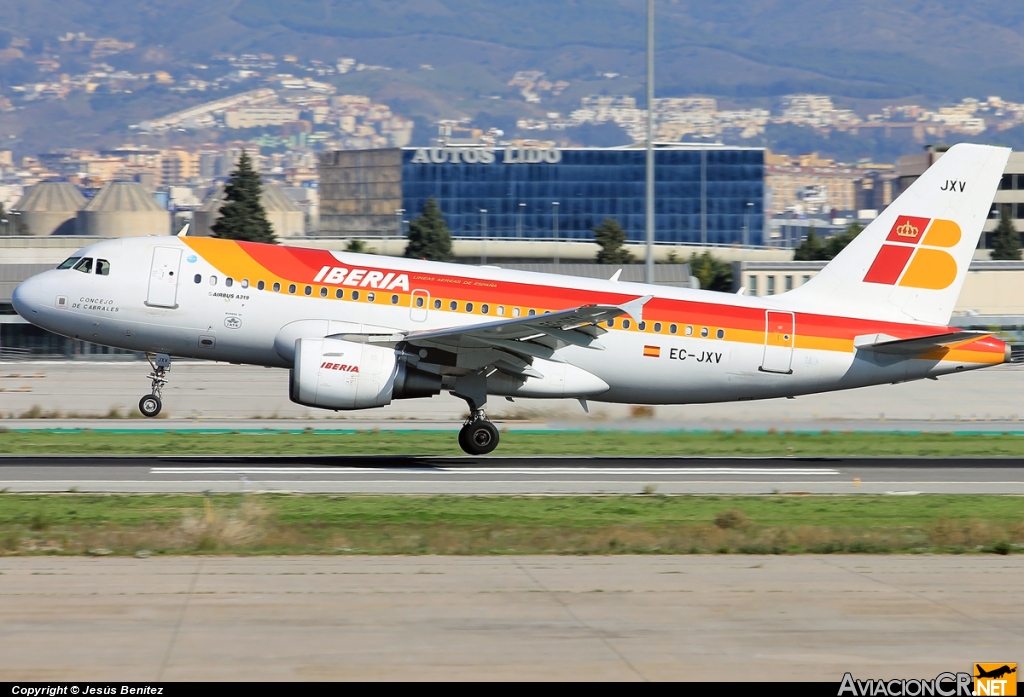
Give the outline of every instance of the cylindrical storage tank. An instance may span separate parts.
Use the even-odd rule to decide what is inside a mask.
[[[262,183],[260,201],[275,235],[280,238],[286,237],[301,236],[305,234],[305,217],[303,212],[277,185],[270,183]],[[220,210],[225,202],[225,191],[223,185],[214,190],[193,213],[193,224],[188,234],[196,236],[213,236],[212,228],[220,216]]]
[[[86,205],[86,200],[74,186],[67,182],[41,182],[29,188],[11,210],[19,214],[30,235],[76,235],[76,217],[81,208]]]
[[[78,234],[103,237],[118,237],[161,236],[171,234],[170,223],[170,213],[159,205],[142,185],[132,182],[113,182],[104,186],[86,205],[78,214]]]

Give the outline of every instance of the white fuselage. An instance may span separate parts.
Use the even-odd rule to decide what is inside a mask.
[[[588,398],[598,401],[659,404],[677,404],[772,398],[925,378],[1004,362],[999,346],[986,345],[986,351],[954,351],[941,356],[893,356],[855,350],[853,336],[873,333],[911,336],[934,331],[936,327],[857,318],[832,317],[798,307],[783,295],[764,298],[384,257],[323,252],[340,268],[367,267],[409,276],[410,287],[391,291],[370,286],[298,282],[294,294],[286,286],[277,292],[249,262],[231,278],[232,255],[211,260],[183,238],[147,238],[100,241],[75,255],[109,262],[108,275],[66,269],[43,272],[16,289],[16,310],[31,323],[62,335],[124,349],[244,364],[292,368],[287,346],[303,336],[418,331],[477,324],[510,316],[513,311],[552,311],[581,305],[579,298],[593,296],[593,303],[621,302],[649,294],[655,295],[644,311],[645,330],[618,322],[599,337],[604,350],[579,346],[560,347],[559,357],[607,382],[608,390]],[[156,249],[181,250],[180,264],[156,281]],[[791,317],[784,339],[772,340],[769,313]],[[445,286],[458,286],[459,300],[447,300]],[[488,295],[465,311],[477,288]],[[419,282],[425,307],[414,307]],[[531,300],[522,295],[525,287],[538,289]],[[148,302],[161,292],[171,301]],[[351,298],[353,289],[362,291],[358,301]],[[205,239],[202,248],[220,249]],[[347,294],[340,300],[335,288]]]

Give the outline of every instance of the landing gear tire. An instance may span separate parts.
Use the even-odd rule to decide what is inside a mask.
[[[157,416],[160,412],[162,408],[162,401],[157,395],[145,395],[140,400],[139,405],[139,409],[143,416],[152,418]]]
[[[489,454],[497,447],[499,440],[499,433],[496,427],[490,422],[486,420],[476,420],[464,425],[459,434],[459,444],[465,452],[471,455],[482,455]]]

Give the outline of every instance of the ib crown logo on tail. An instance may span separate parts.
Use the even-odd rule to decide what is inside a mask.
[[[956,278],[958,269],[955,259],[945,249],[953,247],[961,240],[961,229],[955,221],[908,216],[900,216],[893,225],[889,234],[864,278],[864,282],[934,290],[941,290],[950,286]]]

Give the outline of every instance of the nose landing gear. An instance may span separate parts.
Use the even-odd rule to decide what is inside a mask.
[[[153,371],[147,376],[151,381],[151,393],[142,397],[139,402],[139,409],[143,416],[152,418],[158,415],[162,408],[162,388],[168,382],[167,375],[171,366],[170,355],[162,354],[147,354],[147,358]]]

